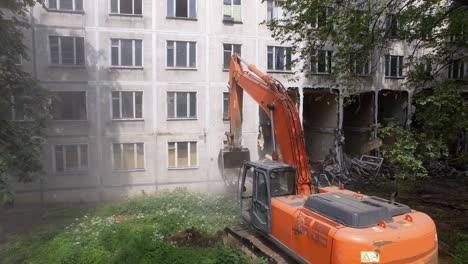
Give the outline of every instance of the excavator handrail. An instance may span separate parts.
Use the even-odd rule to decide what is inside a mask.
[[[273,113],[272,123],[274,123],[274,136],[278,144],[283,162],[291,165],[296,168],[296,185],[298,194],[309,195],[311,192],[311,174],[308,163],[305,147],[303,132],[299,115],[295,105],[282,84],[271,76],[262,72],[252,64],[248,64],[236,54],[232,54],[229,75],[229,81],[230,103],[229,107],[230,113],[230,141],[232,149],[241,149],[243,92],[244,91],[252,97],[270,118]],[[244,71],[242,63],[246,64],[249,71]],[[272,154],[275,160],[276,152]]]

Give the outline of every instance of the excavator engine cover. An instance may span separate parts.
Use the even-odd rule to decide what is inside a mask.
[[[391,222],[393,216],[410,213],[411,209],[405,205],[397,203],[391,203],[387,200],[373,196],[361,198],[339,193],[327,193],[325,194],[319,194],[308,197],[304,205],[304,207],[328,218],[336,221],[346,226],[357,228],[364,228],[377,225],[380,221]]]

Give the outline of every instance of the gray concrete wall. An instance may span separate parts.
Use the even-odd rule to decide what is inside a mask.
[[[84,0],[84,13],[64,13],[47,11],[41,6],[33,7],[31,15],[32,25],[31,32],[26,39],[33,52],[31,61],[25,63],[24,67],[35,74],[44,87],[52,91],[86,91],[87,105],[87,121],[50,121],[48,128],[48,142],[44,152],[44,159],[49,175],[42,183],[18,186],[18,201],[38,203],[106,201],[183,186],[206,191],[223,191],[223,184],[217,166],[217,156],[225,138],[224,132],[229,130],[229,123],[222,119],[223,92],[227,91],[228,72],[222,70],[223,60],[223,43],[241,44],[243,58],[265,72],[267,67],[267,45],[282,46],[273,40],[265,26],[259,24],[267,18],[267,6],[260,0],[244,0],[242,7],[242,23],[230,24],[223,23],[222,1],[215,0],[197,1],[197,16],[195,20],[174,19],[166,17],[166,1],[143,0],[143,14],[139,16],[118,16],[109,14],[109,1]],[[83,67],[51,66],[48,39],[49,35],[78,36],[85,38],[86,63]],[[53,152],[54,144],[88,143],[89,163],[86,173],[55,173]],[[143,67],[136,69],[113,68],[110,64],[110,38],[124,38],[141,39],[143,43]],[[117,121],[111,118],[111,91],[143,91],[143,120]],[[112,170],[112,143],[144,143],[145,159],[145,170],[119,172]],[[178,70],[166,68],[166,44],[168,40],[196,41],[197,65],[195,69]],[[167,110],[166,99],[168,91],[192,91],[197,93],[197,118],[193,120],[167,120]],[[198,145],[198,164],[196,168],[176,170],[168,168],[167,142],[184,140],[196,141]],[[244,108],[243,144],[251,150],[251,159],[257,160],[257,143],[259,117],[257,104],[245,95]],[[286,86],[298,87],[300,98],[299,112],[302,118],[311,113],[304,113],[304,102],[304,89],[326,88],[330,85],[322,77],[302,78],[297,82],[288,81],[294,74],[271,73]],[[401,79],[386,79],[383,75],[383,60],[379,61],[377,73],[372,77],[368,86],[362,87],[362,91],[401,90]],[[334,106],[338,110],[332,122],[337,129],[342,129],[343,110],[342,99],[338,96]],[[396,43],[392,52],[399,55],[409,54],[408,47],[403,43]]]

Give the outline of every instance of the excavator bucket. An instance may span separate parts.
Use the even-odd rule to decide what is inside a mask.
[[[237,149],[225,148],[220,150],[218,161],[218,166],[222,175],[224,182],[229,186],[233,185],[237,186],[238,176],[240,170],[244,162],[250,161],[250,152],[247,148]]]

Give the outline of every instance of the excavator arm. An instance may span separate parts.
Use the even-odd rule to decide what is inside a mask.
[[[275,148],[276,142],[281,152],[281,158],[283,162],[291,165],[296,168],[296,185],[298,194],[309,195],[311,192],[311,173],[309,169],[303,136],[303,132],[298,112],[295,105],[280,82],[268,75],[263,73],[253,65],[246,64],[249,71],[244,71],[242,66],[243,60],[235,54],[231,58],[229,75],[230,109],[230,132],[228,135],[228,143],[232,149],[241,149],[243,101],[243,93],[244,91],[252,97],[265,112],[268,116],[274,129],[273,141],[274,147],[273,160],[278,160],[278,155]]]

